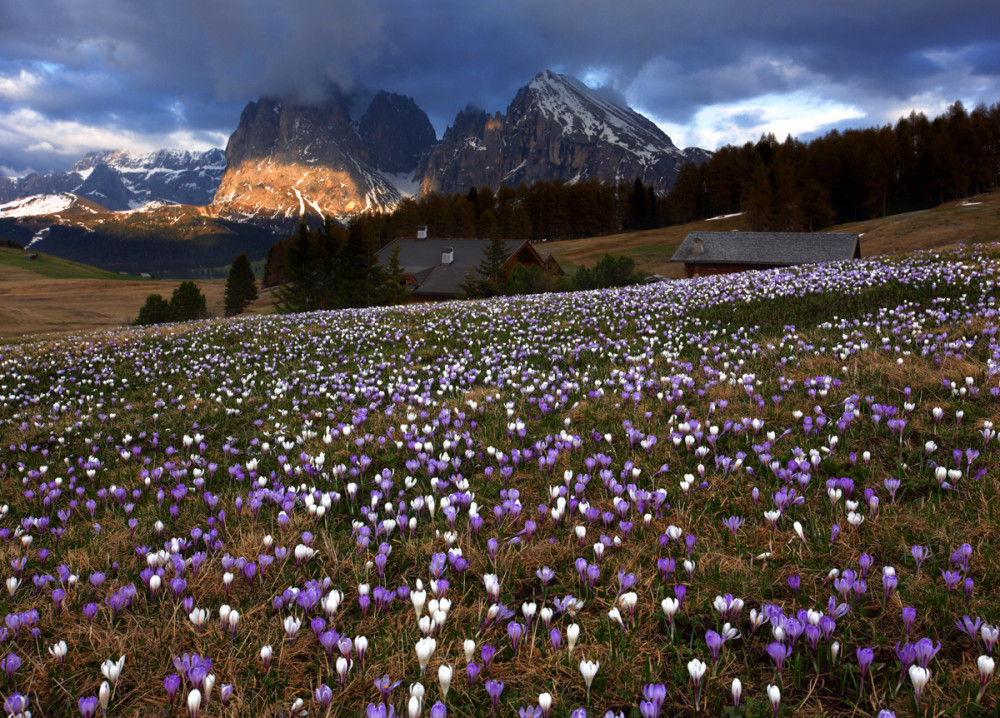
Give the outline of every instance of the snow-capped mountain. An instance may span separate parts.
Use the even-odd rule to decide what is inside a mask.
[[[704,161],[706,154],[703,150],[680,150],[654,123],[632,109],[617,104],[572,78],[545,70],[534,77],[528,85],[520,89],[505,113],[490,114],[469,108],[461,112],[416,172],[422,192],[461,193],[471,187],[528,184],[541,180],[632,182],[637,176],[647,185],[664,192],[671,187],[681,165],[687,161]]]
[[[320,105],[300,106],[265,98],[247,105],[226,148],[226,171],[212,204],[222,216],[254,222],[290,222],[307,215],[341,220],[356,212],[392,209],[402,198],[392,175],[404,171],[410,174],[436,138],[426,114],[409,98],[384,92],[378,94],[358,123],[352,122],[349,112],[350,99],[334,89],[329,99]]]
[[[45,175],[34,174],[16,179],[0,177],[0,203],[38,195],[51,195],[68,192],[87,199],[113,211],[135,209],[155,200],[194,205],[206,205],[211,201],[225,168],[224,153],[220,148],[202,152],[167,150],[145,154],[122,151],[98,152],[89,154],[74,164],[69,171]]]
[[[128,207],[109,207],[109,209],[134,209],[155,200],[165,200],[169,202],[199,206],[208,204],[214,195],[225,169],[225,157],[223,149],[215,148],[201,153],[183,150],[162,150],[150,153],[134,153],[126,151],[116,151],[91,153],[74,164],[70,171],[78,174],[86,181],[90,180],[102,164],[115,172],[128,192]],[[77,192],[83,196],[89,196],[84,192]],[[95,196],[94,201],[101,202]]]

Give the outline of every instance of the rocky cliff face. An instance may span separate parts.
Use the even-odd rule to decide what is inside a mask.
[[[505,114],[488,115],[468,108],[460,113],[441,141],[416,171],[423,192],[460,193],[473,186],[498,186],[558,179],[573,181],[595,178],[606,182],[630,182],[639,176],[645,185],[664,192],[671,186],[681,166],[688,158],[655,124],[635,111],[612,102],[572,78],[546,71],[538,74],[528,85],[519,91]]]
[[[379,93],[357,126],[350,120],[348,98],[335,91],[325,103],[315,106],[296,106],[265,98],[247,105],[226,149],[226,170],[213,202],[223,216],[256,220],[287,220],[309,215],[342,219],[353,213],[368,210],[391,209],[402,197],[386,174],[413,171],[418,158],[428,150],[435,137],[426,115],[408,98],[387,93]]]
[[[436,142],[436,134],[427,116],[416,104],[412,98],[393,93],[383,91],[377,94],[360,120],[357,129],[366,150],[368,163],[383,172],[393,174],[412,173],[418,163]]]

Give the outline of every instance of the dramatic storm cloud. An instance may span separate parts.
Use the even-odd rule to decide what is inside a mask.
[[[809,137],[835,127],[887,124],[913,109],[935,115],[957,99],[969,105],[1000,102],[1000,6],[990,1],[866,0],[771,0],[767,2],[646,0],[479,0],[175,0],[163,3],[128,0],[8,0],[0,5],[0,167],[6,174],[61,169],[86,152],[97,149],[223,146],[246,102],[265,94],[308,101],[320,98],[333,83],[350,90],[386,89],[411,95],[428,114],[440,134],[466,104],[503,111],[515,92],[540,70],[553,69],[607,90],[659,123],[679,145],[710,148],[756,139],[762,132]]]

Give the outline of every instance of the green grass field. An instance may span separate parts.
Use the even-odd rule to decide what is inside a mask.
[[[0,281],[7,281],[37,279],[137,279],[137,277],[127,277],[86,265],[45,254],[4,247],[0,249]],[[33,253],[37,254],[36,259],[28,259],[24,256]]]

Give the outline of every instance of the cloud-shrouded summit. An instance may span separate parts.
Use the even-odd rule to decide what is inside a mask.
[[[167,4],[120,0],[13,0],[0,4],[0,174],[63,170],[87,152],[120,148],[144,152],[166,147],[198,149],[224,145],[247,101],[263,96],[306,102],[323,100],[333,84],[347,91],[385,89],[415,98],[440,135],[466,104],[502,112],[517,90],[540,70],[555,69],[621,99],[656,122],[678,145],[710,148],[756,139],[763,132],[809,136],[835,127],[884,125],[914,109],[935,115],[957,99],[969,105],[1000,101],[1000,7],[994,2],[963,0],[949,4],[920,0],[771,1],[763,4],[713,0],[696,3],[656,0],[557,0],[497,2],[378,0],[176,0]]]

